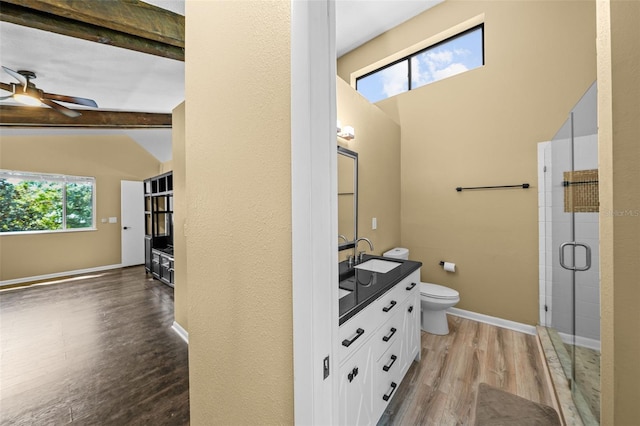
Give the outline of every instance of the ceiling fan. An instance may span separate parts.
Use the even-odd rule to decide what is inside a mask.
[[[32,81],[36,78],[36,74],[32,71],[24,70],[15,71],[3,66],[4,71],[16,79],[20,83],[4,83],[0,82],[0,89],[13,93],[11,95],[0,97],[1,100],[12,98],[16,101],[27,105],[38,106],[43,104],[69,117],[75,118],[82,114],[76,110],[70,109],[54,101],[59,101],[67,103],[72,103],[97,108],[96,102],[90,99],[78,97],[47,93],[40,89],[38,89]]]

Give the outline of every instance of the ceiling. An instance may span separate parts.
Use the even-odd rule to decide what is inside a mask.
[[[174,107],[184,100],[184,62],[169,59],[60,35],[0,21],[0,64],[14,70],[33,70],[37,76],[35,84],[46,92],[90,98],[96,101],[100,109],[109,110],[170,113]],[[444,0],[336,0],[336,48],[338,57]],[[55,131],[65,133],[127,133],[162,162],[171,160],[171,129],[129,130],[80,130],[66,129]],[[184,15],[184,0],[146,0],[146,2]],[[52,133],[50,129],[14,129],[0,128],[0,135],[47,133]],[[15,81],[7,74],[0,71],[0,81],[7,83]],[[2,101],[9,105],[12,100]]]

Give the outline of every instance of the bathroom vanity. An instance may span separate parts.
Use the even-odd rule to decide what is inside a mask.
[[[340,263],[340,293],[344,294],[339,301],[339,335],[341,343],[339,353],[339,389],[340,399],[339,416],[340,424],[350,425],[361,424],[376,424],[400,384],[413,360],[420,360],[420,262],[398,260],[366,255],[360,264],[350,268],[346,261]],[[393,267],[387,272],[385,266]]]

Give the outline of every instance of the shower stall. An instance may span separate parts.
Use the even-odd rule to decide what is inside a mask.
[[[599,424],[600,410],[600,303],[599,240],[598,154],[597,123],[597,88],[594,82],[576,105],[551,142],[540,143],[538,148],[540,261],[540,324],[545,327],[570,388],[574,404],[584,424]]]

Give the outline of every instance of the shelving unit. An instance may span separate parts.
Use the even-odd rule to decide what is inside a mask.
[[[144,181],[145,219],[145,267],[147,273],[151,273],[153,277],[173,287],[174,283],[173,231],[173,176],[171,171]]]

